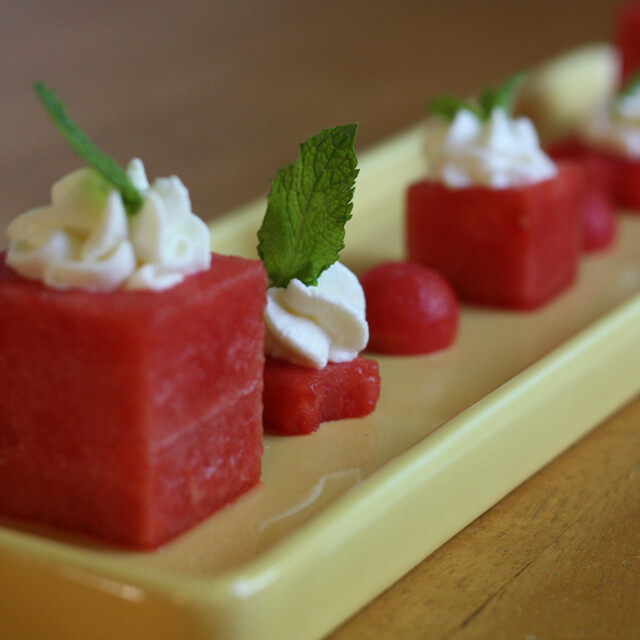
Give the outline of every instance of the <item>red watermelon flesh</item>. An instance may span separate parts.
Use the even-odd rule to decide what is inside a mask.
[[[0,514],[25,518],[93,534],[112,542],[143,548],[158,546],[248,490],[259,481],[262,449],[261,432],[263,349],[263,311],[267,278],[260,262],[213,254],[211,269],[188,277],[183,283],[162,292],[112,292],[56,291],[20,277],[4,265],[0,266],[0,368],[4,373],[0,387]]]
[[[598,252],[611,246],[615,240],[616,232],[616,218],[615,211],[612,201],[605,192],[599,189],[586,188],[582,198],[581,208],[582,230],[582,250],[586,253]]]
[[[572,159],[580,162],[585,166],[587,177],[587,191],[602,189],[612,202],[611,206],[626,209],[632,212],[640,211],[640,159],[630,158],[615,152],[590,146],[580,140],[573,138],[556,143],[549,148],[550,155],[556,159]]]
[[[608,158],[613,167],[613,172],[615,176],[612,195],[615,205],[630,212],[640,212],[640,160],[627,158],[622,156],[616,156],[612,154],[608,154]]]
[[[560,163],[555,178],[523,186],[496,190],[484,187],[451,189],[438,182],[425,180],[410,186],[407,196],[407,236],[408,258],[442,273],[462,300],[476,304],[524,310],[539,307],[571,284],[575,279],[581,238],[579,212],[579,201],[583,175],[579,166],[574,163]]]
[[[317,430],[321,422],[366,416],[375,409],[380,390],[380,381],[377,362],[360,356],[349,362],[339,363],[328,363],[322,370],[297,365],[268,357],[265,364],[264,387],[264,406],[263,421],[265,431],[281,435],[292,435],[307,434]]]
[[[615,180],[615,168],[612,164],[609,154],[601,152],[588,144],[578,137],[573,136],[556,141],[545,150],[554,161],[572,161],[582,164],[587,175],[585,187],[601,189],[610,194]]]
[[[615,40],[621,56],[622,68],[622,76],[621,81],[624,82],[633,74],[640,69],[640,2],[635,1],[624,5],[619,10],[616,27]]]
[[[599,251],[608,247],[614,242],[616,228],[614,198],[614,186],[617,176],[614,162],[605,155],[591,148],[577,138],[568,138],[557,142],[550,146],[547,151],[554,160],[571,160],[580,164],[583,168],[584,180],[580,207],[582,226],[582,250],[587,253]]]
[[[366,270],[359,278],[364,291],[366,302],[366,313],[370,334],[367,350],[371,352],[406,355],[430,353],[448,347],[453,343],[457,331],[459,312],[457,299],[449,283],[436,271],[413,262],[384,262]]]

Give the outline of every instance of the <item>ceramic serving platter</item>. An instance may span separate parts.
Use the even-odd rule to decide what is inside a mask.
[[[379,358],[383,388],[377,410],[368,418],[324,424],[314,436],[265,439],[264,470],[260,487],[157,552],[139,553],[107,547],[85,538],[5,519],[0,520],[0,634],[3,639],[130,640],[255,640],[320,638],[640,391],[640,217],[621,216],[617,245],[608,252],[583,259],[576,286],[537,313],[516,313],[464,307],[457,342],[451,349],[428,356]],[[403,256],[403,204],[406,185],[424,172],[420,128],[414,128],[361,156],[353,219],[349,223],[343,261],[356,272],[381,261]],[[253,256],[265,202],[260,200],[211,225],[215,251]]]

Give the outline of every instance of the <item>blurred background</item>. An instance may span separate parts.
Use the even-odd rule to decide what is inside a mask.
[[[0,82],[0,221],[3,225],[23,210],[48,202],[51,183],[80,164],[46,118],[31,89],[38,77],[56,89],[74,119],[102,149],[124,164],[134,155],[144,159],[150,178],[177,173],[191,191],[194,211],[207,220],[267,192],[276,169],[295,158],[298,142],[328,126],[355,121],[360,123],[357,146],[361,150],[422,119],[425,98],[443,91],[466,94],[578,45],[611,38],[618,0],[401,0],[374,2],[363,0],[324,0],[320,3],[289,0],[137,0],[133,2],[88,2],[84,0],[0,0],[0,56],[4,62]]]

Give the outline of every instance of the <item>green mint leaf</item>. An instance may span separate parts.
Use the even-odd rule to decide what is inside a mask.
[[[509,77],[501,84],[495,88],[485,88],[480,94],[478,99],[484,120],[489,118],[493,110],[500,108],[504,109],[507,113],[511,113],[517,91],[524,82],[526,75],[522,72]]]
[[[432,114],[437,115],[449,121],[453,120],[459,111],[465,109],[471,112],[482,121],[488,120],[493,110],[500,107],[509,113],[511,113],[516,93],[524,81],[526,74],[520,73],[508,78],[496,88],[486,88],[482,90],[478,97],[477,101],[466,100],[447,94],[436,96],[427,102],[427,107]]]
[[[306,285],[316,285],[319,275],[337,260],[339,253],[344,246],[345,225],[351,214],[355,180],[358,173],[354,146],[357,124],[349,124],[326,129],[301,144],[297,160],[278,171],[271,185],[266,213],[258,235],[258,253],[263,262],[272,286],[286,287],[290,280],[297,278]]]
[[[441,94],[427,101],[427,109],[433,114],[441,117],[448,121],[452,121],[460,110],[467,109],[480,118],[481,115],[476,104],[448,94]]]
[[[53,90],[40,81],[34,83],[34,89],[47,113],[59,131],[75,152],[90,166],[99,172],[107,182],[120,191],[125,208],[128,214],[135,214],[143,204],[143,197],[133,184],[125,171],[114,159],[100,151],[87,135],[78,128],[68,115],[65,106],[57,97]]]
[[[632,94],[639,88],[640,84],[640,71],[631,76],[620,89],[617,94],[617,99],[623,98]]]

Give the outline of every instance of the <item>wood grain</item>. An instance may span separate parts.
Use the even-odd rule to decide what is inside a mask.
[[[507,0],[400,0],[374,3],[363,0],[326,0],[322,2],[207,0],[140,0],[128,3],[96,3],[77,0],[0,2],[0,56],[4,63],[0,81],[0,223],[4,224],[24,209],[47,202],[51,182],[79,164],[43,115],[31,91],[31,82],[40,77],[56,88],[76,120],[102,148],[124,163],[135,154],[144,160],[152,177],[177,172],[191,191],[195,211],[209,219],[266,192],[277,168],[294,158],[298,142],[328,125],[360,121],[357,146],[360,150],[421,119],[425,98],[441,91],[467,93],[578,44],[609,38],[617,0],[511,2]],[[331,636],[333,640],[516,638],[524,640],[566,638],[640,638],[640,400],[636,400],[459,534]]]
[[[640,615],[640,402],[635,401],[485,513],[330,637],[334,640],[386,638],[453,640],[476,638],[534,638],[638,639]]]

